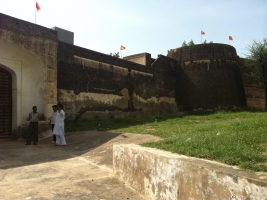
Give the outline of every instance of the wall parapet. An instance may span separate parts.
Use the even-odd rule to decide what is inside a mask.
[[[105,63],[112,65],[119,66],[123,68],[125,68],[129,70],[134,70],[138,71],[152,74],[153,73],[153,69],[146,67],[143,65],[132,62],[118,58],[102,53],[94,51],[77,46],[66,43],[59,41],[58,46],[58,62],[61,61],[66,61],[73,62],[74,56],[78,56],[84,58],[93,60]]]
[[[49,29],[45,27],[35,24],[19,19],[0,13],[0,31],[4,29],[14,32],[16,32],[17,34],[16,36],[18,36],[18,34],[24,34],[24,35],[33,37],[38,37],[45,38],[50,40],[57,41],[57,33],[55,30]]]
[[[128,185],[143,195],[148,199],[154,200],[161,199],[244,199],[267,199],[267,173],[251,173],[223,164],[212,161],[189,157],[160,150],[149,148],[141,147],[137,145],[129,144],[114,144],[113,149],[113,169],[115,176],[124,181]]]
[[[239,57],[237,56],[236,51],[234,47],[229,45],[216,43],[212,43],[210,44],[202,44],[190,46],[183,47],[169,50],[167,56],[177,60],[178,62],[182,62],[198,60],[208,60],[212,59],[217,60],[227,60],[239,62]]]

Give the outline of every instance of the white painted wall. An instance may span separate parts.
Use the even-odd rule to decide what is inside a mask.
[[[33,111],[32,110],[32,106],[36,105],[40,114],[44,114],[46,109],[45,98],[46,70],[43,63],[35,55],[31,54],[27,51],[11,43],[8,43],[1,39],[0,40],[0,66],[11,73],[12,77],[12,99],[13,103],[12,108],[12,130],[16,129],[17,127],[21,125],[23,121],[27,120],[29,112]]]

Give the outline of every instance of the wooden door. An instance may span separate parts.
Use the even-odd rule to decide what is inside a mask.
[[[0,68],[0,137],[10,137],[12,133],[12,77],[10,73],[2,68]]]

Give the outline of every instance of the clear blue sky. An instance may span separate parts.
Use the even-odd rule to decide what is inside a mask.
[[[108,54],[112,52],[118,52],[121,44],[127,48],[122,51],[123,56],[146,52],[151,53],[153,58],[156,58],[158,54],[166,55],[168,50],[180,47],[184,40],[188,43],[192,38],[196,45],[201,42],[201,37],[200,33],[202,29],[206,34],[202,36],[202,40],[212,41],[215,43],[220,43],[229,44],[228,38],[230,34],[233,38],[230,44],[236,48],[237,53],[240,57],[244,57],[247,52],[246,47],[251,44],[253,40],[261,40],[267,37],[267,0],[161,0],[54,0],[38,0],[41,10],[37,12],[37,24],[50,28],[56,26],[74,32],[74,44],[86,48],[96,51]],[[34,23],[35,15],[35,6],[36,0],[0,0],[0,12],[20,19]]]

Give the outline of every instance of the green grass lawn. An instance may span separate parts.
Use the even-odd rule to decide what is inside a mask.
[[[163,141],[141,144],[144,146],[156,148],[190,156],[214,160],[231,165],[236,165],[243,169],[255,171],[262,171],[267,172],[267,113],[263,112],[241,111],[236,112],[218,111],[219,112],[202,113],[191,115],[167,115],[140,117],[129,117],[117,119],[96,119],[85,121],[80,121],[66,125],[66,131],[77,131],[90,130],[107,131],[122,132],[157,135],[163,138]]]

